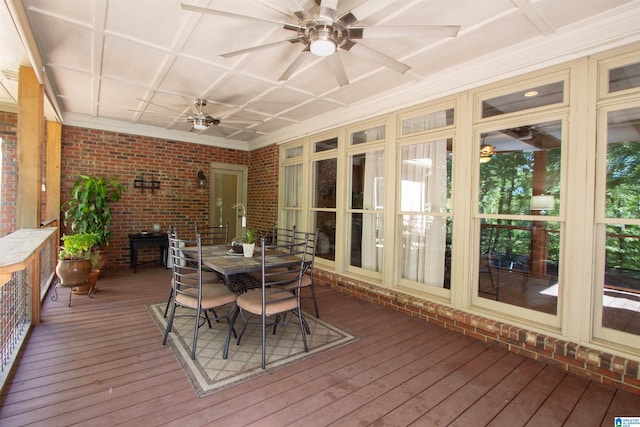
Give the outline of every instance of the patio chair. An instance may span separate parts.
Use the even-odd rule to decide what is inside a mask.
[[[275,245],[283,247],[287,245],[291,245],[293,242],[296,230],[296,226],[294,224],[291,229],[285,228],[278,228],[277,225],[274,225],[272,233],[271,245]]]
[[[297,284],[293,283],[278,285],[273,285],[279,288],[288,290],[292,292],[297,292],[298,290],[309,289],[311,294],[310,296],[300,296],[303,298],[311,298],[313,301],[316,318],[319,318],[319,312],[315,290],[313,274],[314,263],[316,254],[316,249],[319,232],[319,229],[313,234],[293,230],[293,241],[298,243],[306,238],[308,242],[306,248],[306,259],[309,260],[302,278],[299,289],[298,289]]]
[[[228,243],[228,236],[229,222],[219,226],[200,226],[199,228],[197,222],[195,225],[195,233],[201,235],[202,245],[223,245]]]
[[[181,307],[194,310],[194,332],[191,358],[195,359],[199,327],[206,321],[211,329],[211,320],[206,311],[212,311],[215,316],[214,320],[227,319],[228,322],[235,309],[237,294],[231,291],[222,283],[208,283],[203,281],[202,260],[202,247],[200,234],[196,235],[196,242],[181,240],[169,234],[169,256],[172,257],[173,267],[171,310],[163,340],[164,346],[173,325],[177,307]],[[213,309],[229,305],[229,312],[220,318]]]
[[[204,268],[202,270],[202,283],[221,283],[222,281],[220,277],[216,273]],[[166,306],[164,313],[164,317],[166,318],[170,307],[174,292],[173,289],[173,276],[171,282],[171,286]],[[168,231],[168,237],[169,241],[171,238],[178,239],[178,228],[173,226],[169,226]],[[168,264],[172,269],[173,264],[173,260],[169,253],[167,258]],[[192,260],[182,262],[188,262],[194,265]],[[214,310],[214,316],[218,317],[217,316]]]
[[[243,321],[243,328],[238,336],[237,343],[239,345],[249,322],[246,314],[252,314],[260,317],[262,345],[262,367],[264,370],[266,363],[266,335],[267,327],[276,324],[284,325],[286,321],[286,313],[293,312],[297,317],[304,345],[304,350],[308,353],[308,346],[306,336],[305,323],[300,306],[300,287],[302,279],[310,260],[307,256],[308,234],[304,239],[295,241],[291,244],[279,245],[266,245],[263,238],[262,244],[261,267],[261,287],[250,290],[238,296],[237,303],[239,313]],[[296,292],[291,292],[285,285],[292,285],[296,288]],[[292,260],[291,255],[297,256]],[[272,319],[271,323],[266,323]]]

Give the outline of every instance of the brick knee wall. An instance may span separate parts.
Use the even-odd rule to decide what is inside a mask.
[[[499,345],[511,351],[587,377],[593,380],[620,388],[636,394],[640,394],[639,362],[574,343],[480,316],[396,291],[390,290],[341,275],[315,268],[314,273],[316,283],[327,286],[360,299],[383,306],[489,343]]]

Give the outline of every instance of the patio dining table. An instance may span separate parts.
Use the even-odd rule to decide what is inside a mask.
[[[211,245],[207,246],[202,246],[202,264],[219,274],[228,288],[235,292],[242,292],[248,289],[262,286],[260,276],[255,274],[261,272],[262,266],[261,264],[262,248],[257,245],[253,257],[246,257],[241,253],[234,253],[229,245]],[[294,255],[282,257],[282,254],[276,254],[270,255],[267,253],[264,260],[267,264],[272,261],[281,267],[285,267],[289,264],[294,265],[300,262],[300,258]]]

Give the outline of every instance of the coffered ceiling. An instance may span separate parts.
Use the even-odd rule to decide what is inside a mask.
[[[338,0],[337,16],[363,5],[368,13],[358,26],[369,27],[427,25],[460,25],[457,37],[428,36],[364,39],[360,43],[412,67],[404,75],[354,51],[338,50],[350,84],[340,86],[326,59],[309,54],[286,82],[278,79],[304,48],[300,43],[285,43],[227,58],[224,53],[284,39],[296,34],[268,20],[298,24],[294,12],[305,9],[316,15],[318,8],[314,0],[182,0],[185,4],[262,18],[258,21],[185,10],[179,0],[6,0],[0,8],[0,104],[11,106],[17,98],[17,70],[20,65],[33,66],[47,90],[49,115],[71,124],[244,149],[288,139],[427,100],[639,39],[640,2],[623,0]],[[196,98],[208,100],[202,111],[222,123],[197,132],[183,116],[194,114],[192,105]]]

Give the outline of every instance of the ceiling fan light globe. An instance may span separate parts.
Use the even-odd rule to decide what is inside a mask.
[[[336,47],[335,43],[331,40],[318,39],[311,42],[310,46],[310,50],[314,55],[319,56],[329,56],[336,52]]]
[[[193,124],[193,128],[200,131],[205,130],[209,127],[205,120],[201,119],[194,119]]]

